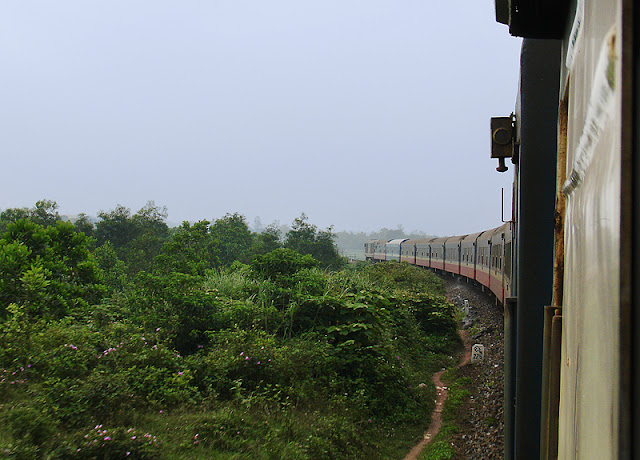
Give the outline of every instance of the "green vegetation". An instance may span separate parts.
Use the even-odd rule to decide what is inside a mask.
[[[433,274],[403,264],[345,266],[332,243],[331,230],[320,232],[302,216],[280,242],[278,231],[269,227],[259,235],[249,231],[243,216],[236,214],[169,229],[164,222],[166,211],[150,203],[135,214],[121,206],[103,214],[95,227],[87,218],[79,221],[85,231],[56,217],[45,225],[31,220],[29,209],[18,220],[14,211],[0,214],[0,317],[0,457],[20,459],[61,458],[265,458],[398,458],[427,423],[433,406],[434,388],[424,384],[435,370],[451,364],[457,342],[453,307],[438,295],[442,288]]]

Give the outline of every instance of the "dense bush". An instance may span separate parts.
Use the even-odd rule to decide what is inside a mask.
[[[58,319],[73,311],[87,308],[92,304],[98,302],[106,291],[100,281],[98,268],[89,250],[90,239],[82,233],[75,232],[72,224],[59,222],[52,226],[44,227],[26,220],[20,220],[9,224],[0,239],[0,317],[6,314],[6,307],[13,303],[25,306],[25,313],[32,317],[43,317]]]
[[[10,225],[0,244],[0,266],[22,284],[5,286],[0,325],[0,453],[9,458],[125,458],[209,458],[221,455],[266,458],[350,458],[387,455],[381,439],[401,437],[393,427],[419,425],[434,406],[429,374],[446,363],[456,344],[454,312],[444,298],[424,290],[438,282],[418,269],[397,264],[331,272],[322,271],[314,258],[286,248],[255,256],[248,265],[237,260],[223,267],[217,254],[232,259],[231,253],[216,253],[210,244],[208,223],[184,224],[155,259],[153,271],[131,275],[109,241],[96,248],[97,266],[88,250],[90,240],[64,223],[45,228],[23,221]],[[216,231],[220,240],[227,236],[222,230],[233,225],[243,227],[243,221],[229,215]],[[102,275],[111,298],[95,306],[105,289],[99,282]],[[399,288],[405,278],[414,280],[413,289]]]
[[[433,295],[444,295],[444,289],[443,284],[433,272],[409,264],[404,262],[389,261],[391,262],[372,264],[367,267],[367,272],[374,280],[390,290],[398,290],[419,293],[429,293]]]
[[[251,264],[251,268],[259,275],[266,279],[272,280],[282,287],[292,288],[297,282],[295,275],[304,269],[309,269],[319,265],[318,261],[309,255],[303,255],[291,249],[284,248],[278,249],[264,255],[255,257]]]

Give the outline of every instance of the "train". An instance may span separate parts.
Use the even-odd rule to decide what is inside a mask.
[[[443,273],[460,276],[473,281],[493,294],[498,302],[504,304],[506,298],[512,298],[513,222],[508,222],[496,228],[466,235],[425,239],[369,240],[364,245],[365,260],[373,262],[388,261],[404,262]]]
[[[640,333],[640,220],[640,54],[640,9],[634,0],[494,0],[496,21],[508,27],[509,35],[522,38],[519,85],[513,111],[489,120],[490,156],[498,161],[497,171],[513,173],[513,210],[509,221],[496,228],[467,235],[417,240],[368,241],[365,246],[367,260],[398,260],[473,279],[491,291],[504,308],[505,347],[504,458],[508,460],[640,459]]]

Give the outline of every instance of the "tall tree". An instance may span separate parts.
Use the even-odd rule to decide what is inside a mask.
[[[168,217],[168,211],[166,206],[157,206],[153,200],[151,200],[133,216],[132,219],[141,230],[142,232],[157,235],[155,236],[166,237],[168,234],[169,229],[165,219]]]
[[[191,275],[203,275],[207,269],[216,268],[219,264],[218,251],[209,231],[210,221],[200,221],[192,225],[185,221],[171,238],[164,244],[154,262],[156,271],[165,274],[176,272]]]
[[[31,211],[30,219],[37,224],[47,227],[55,225],[57,222],[61,220],[57,210],[59,205],[55,201],[43,199],[36,202],[35,207]]]
[[[281,238],[281,231],[276,225],[271,224],[265,228],[264,228],[262,232],[255,235],[251,252],[252,255],[263,255],[282,247]]]
[[[96,248],[93,253],[98,266],[102,273],[102,278],[109,292],[122,291],[127,283],[128,279],[127,275],[128,271],[125,263],[119,259],[111,242],[108,241],[104,244]]]
[[[341,267],[345,264],[345,260],[340,255],[334,241],[335,237],[331,228],[319,232],[315,225],[308,223],[308,218],[303,212],[300,217],[294,219],[291,230],[285,235],[284,247],[292,249],[302,254],[309,254],[322,263],[323,268],[337,269]]]
[[[169,228],[165,221],[168,215],[166,206],[160,207],[155,205],[154,201],[148,201],[147,204],[132,216],[132,220],[135,225],[137,233],[136,237],[128,243],[125,249],[125,260],[131,273],[136,273],[144,270],[149,272],[152,268],[154,259],[160,252],[163,245],[169,238]]]
[[[81,232],[88,236],[93,236],[95,231],[95,227],[93,223],[86,214],[80,213],[77,217],[74,223],[74,227],[77,232]]]
[[[138,235],[138,229],[132,217],[130,208],[118,204],[115,209],[108,212],[100,211],[98,214],[99,220],[96,225],[96,233],[97,242],[101,245],[110,240],[116,250],[123,247]]]
[[[238,213],[226,214],[222,219],[217,219],[210,229],[211,235],[217,247],[219,260],[222,265],[229,265],[236,260],[246,263],[249,262],[249,251],[253,242],[253,237],[246,221],[245,217]]]
[[[97,224],[95,234],[98,242],[101,246],[108,241],[112,243],[118,257],[124,261],[130,274],[136,273],[143,270],[151,270],[154,258],[160,253],[162,246],[169,238],[169,228],[165,221],[167,214],[167,207],[159,207],[152,201],[148,201],[146,205],[133,215],[129,208],[119,205],[112,211],[99,213],[100,220]]]

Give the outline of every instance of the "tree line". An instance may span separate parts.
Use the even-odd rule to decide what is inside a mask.
[[[58,212],[58,203],[47,199],[38,201],[32,208],[10,208],[0,212],[0,254],[0,271],[13,274],[2,282],[8,291],[14,291],[22,285],[23,291],[40,292],[44,287],[29,285],[37,282],[38,275],[48,279],[56,273],[67,280],[64,270],[55,270],[54,265],[63,260],[82,267],[82,285],[98,285],[98,278],[110,293],[116,291],[140,272],[167,274],[174,272],[202,276],[209,270],[231,266],[235,262],[247,264],[257,256],[266,254],[278,248],[289,248],[301,254],[310,254],[324,269],[338,269],[346,263],[335,246],[335,235],[330,229],[320,230],[308,221],[308,217],[304,214],[294,220],[290,230],[284,234],[274,225],[267,226],[259,233],[251,231],[245,217],[238,213],[229,213],[213,221],[203,220],[194,223],[184,222],[178,227],[170,228],[166,222],[168,214],[167,208],[150,201],[135,213],[125,206],[118,205],[112,210],[99,212],[98,219],[95,223],[85,214],[80,214],[73,223],[63,221]],[[73,248],[74,257],[69,258],[65,251]],[[8,301],[12,294],[3,297]],[[101,290],[92,288],[95,294]],[[0,289],[0,299],[4,296]]]

